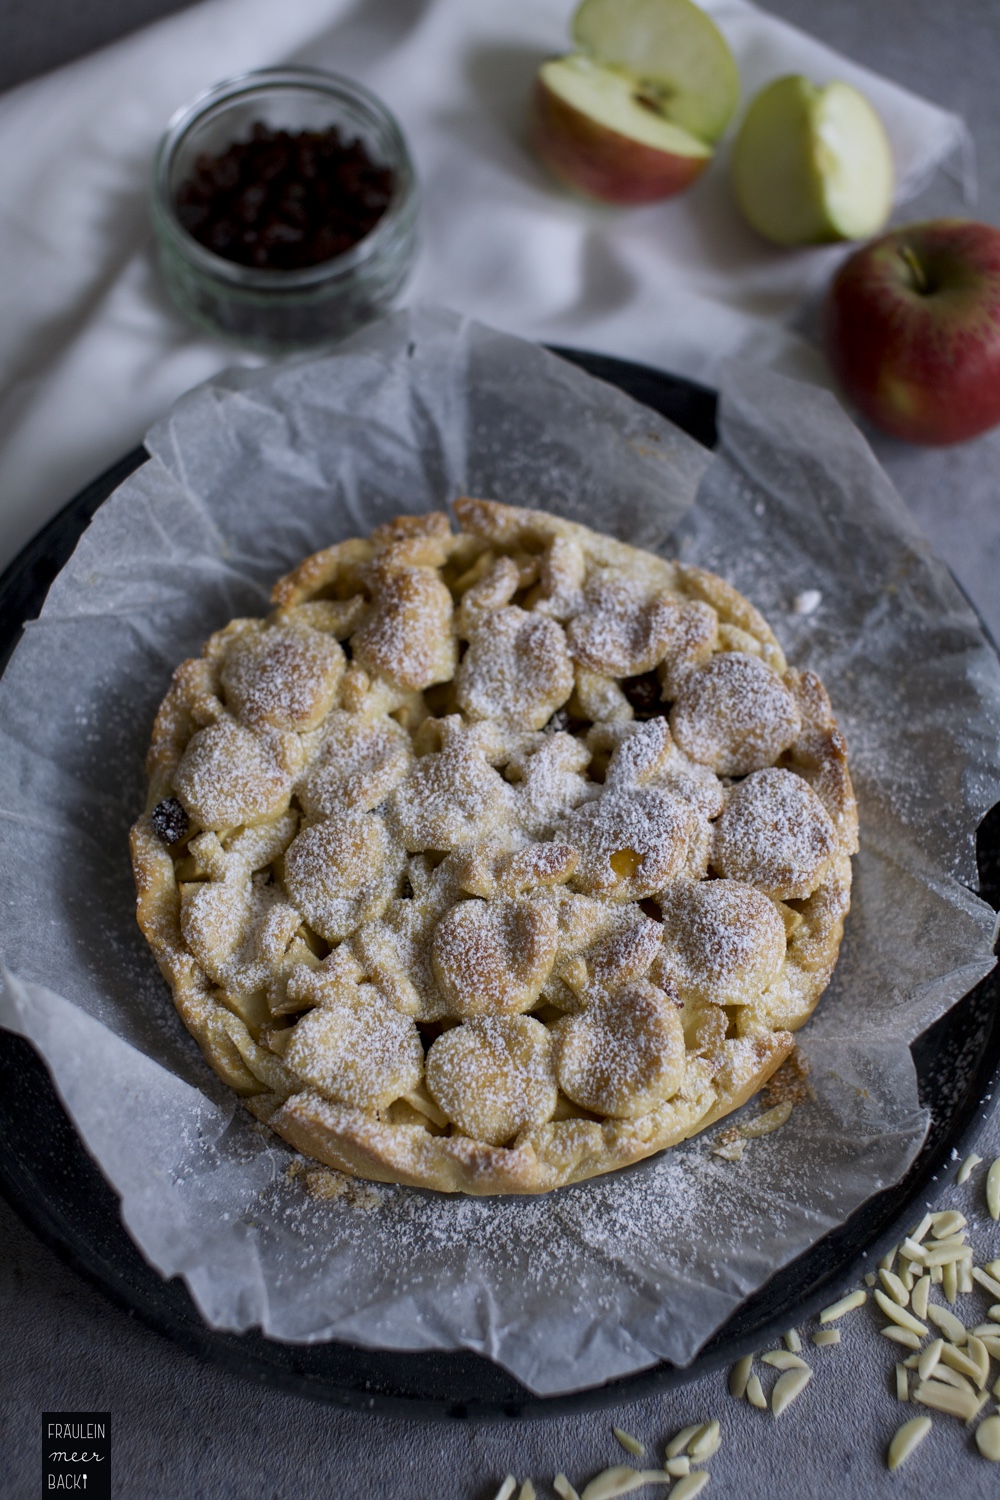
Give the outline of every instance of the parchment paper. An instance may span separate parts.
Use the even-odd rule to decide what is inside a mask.
[[[153,458],[101,508],[0,683],[0,858],[4,872],[0,1023],[33,1039],[86,1143],[119,1194],[128,1231],[163,1276],[182,1275],[208,1323],[303,1342],[335,1337],[395,1349],[472,1348],[500,1362],[537,1393],[555,1393],[598,1383],[666,1358],[685,1364],[744,1297],[908,1167],[926,1133],[907,1042],[991,969],[994,914],[975,894],[974,827],[1000,794],[1000,670],[971,610],[920,537],[862,439],[829,396],[751,367],[730,366],[722,386],[720,453],[712,460],[668,423],[533,346],[432,309],[390,317],[321,361],[231,373],[188,395],[147,439]],[[649,547],[669,546],[723,573],[764,609],[793,660],[822,674],[849,740],[863,832],[852,913],[834,981],[801,1038],[816,1094],[779,1133],[752,1143],[739,1164],[712,1155],[713,1133],[622,1172],[536,1199],[476,1200],[379,1185],[316,1203],[286,1174],[294,1155],[248,1116],[209,1071],[183,1029],[135,924],[126,830],[144,801],[143,759],[153,714],[174,666],[234,614],[264,611],[269,583],[304,553],[400,513],[438,506],[462,491],[547,507]]]

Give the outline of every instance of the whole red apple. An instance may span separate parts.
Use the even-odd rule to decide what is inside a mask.
[[[889,434],[920,444],[949,444],[973,437],[1000,422],[1000,229],[970,220],[942,219],[901,227],[860,248],[842,265],[829,290],[824,313],[824,336],[829,359],[846,394],[867,418]]]

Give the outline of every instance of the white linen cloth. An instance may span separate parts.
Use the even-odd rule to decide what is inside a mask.
[[[808,379],[825,379],[822,360],[795,329],[796,314],[842,251],[781,252],[765,246],[742,224],[731,198],[724,149],[692,191],[666,203],[619,212],[577,200],[555,186],[533,159],[522,138],[526,97],[540,59],[568,48],[570,0],[302,0],[209,0],[4,95],[0,107],[0,567],[76,490],[135,444],[178,395],[225,366],[253,358],[191,329],[171,307],[157,278],[147,204],[155,146],[172,113],[210,85],[246,70],[292,62],[338,70],[367,84],[389,104],[407,135],[423,190],[422,254],[405,299],[445,303],[505,330],[534,339],[596,349],[711,381],[723,358],[740,354]],[[860,85],[881,112],[892,142],[898,171],[897,203],[913,195],[965,140],[961,120],[859,67],[744,0],[703,0],[734,48],[747,100],[770,77],[798,70],[821,82],[838,76]]]

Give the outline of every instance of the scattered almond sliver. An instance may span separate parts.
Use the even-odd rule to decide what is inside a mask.
[[[900,1278],[892,1271],[882,1268],[879,1272],[879,1277],[886,1292],[899,1306],[906,1307],[910,1299],[910,1295]]]
[[[972,1267],[971,1277],[992,1296],[1000,1297],[1000,1282],[979,1267]]]
[[[920,1336],[909,1329],[903,1328],[893,1323],[879,1330],[882,1336],[892,1341],[914,1350],[918,1349],[921,1341]]]
[[[670,1492],[670,1500],[693,1500],[709,1482],[709,1475],[705,1470],[698,1473],[693,1473],[679,1481]]]
[[[923,1217],[918,1225],[912,1232],[911,1238],[918,1243],[922,1242],[931,1228],[933,1224],[935,1216],[933,1212],[928,1211]]]
[[[868,1294],[860,1289],[850,1293],[831,1306],[823,1310],[819,1315],[819,1322],[824,1323],[835,1321],[847,1313],[865,1304]]]
[[[974,1390],[973,1383],[964,1375],[954,1370],[942,1360],[936,1366],[930,1378],[939,1381],[970,1393]]]
[[[947,1309],[935,1304],[928,1304],[928,1319],[937,1325],[950,1341],[957,1346],[965,1345],[967,1337],[966,1329],[960,1320]]]
[[[688,1445],[687,1452],[691,1459],[700,1462],[705,1461],[716,1453],[721,1445],[721,1434],[720,1423],[713,1419],[702,1427]]]
[[[743,1399],[746,1394],[747,1386],[752,1371],[753,1355],[746,1355],[740,1359],[732,1366],[729,1377],[729,1392],[735,1399]]]
[[[772,1410],[775,1417],[779,1417],[804,1389],[812,1377],[812,1369],[805,1368],[788,1370],[779,1377],[772,1392]]]
[[[613,1500],[649,1484],[669,1484],[672,1477],[663,1470],[645,1470],[639,1471],[627,1466],[614,1466],[603,1471],[590,1481],[580,1496],[580,1500]]]
[[[754,1374],[749,1379],[746,1391],[746,1397],[750,1405],[761,1410],[767,1410],[767,1402],[758,1376]]]
[[[985,1395],[960,1390],[937,1380],[930,1380],[919,1384],[913,1394],[914,1401],[939,1411],[962,1418],[966,1421],[972,1421],[987,1399]]]
[[[1000,1464],[1000,1416],[993,1414],[985,1419],[976,1430],[976,1441],[979,1452],[983,1457]]]
[[[793,1106],[792,1101],[786,1100],[760,1115],[750,1122],[739,1127],[741,1136],[747,1139],[757,1138],[773,1132],[786,1123],[791,1114]]]
[[[495,1500],[510,1500],[517,1485],[516,1478],[512,1475],[508,1474],[501,1484],[495,1496]]]
[[[666,1445],[665,1454],[668,1459],[674,1458],[687,1448],[692,1439],[701,1432],[704,1424],[692,1424],[681,1429]]]
[[[939,1337],[933,1340],[920,1355],[917,1367],[919,1378],[925,1380],[930,1378],[939,1361],[944,1344],[944,1340]]]
[[[880,1289],[876,1289],[873,1294],[875,1302],[889,1319],[899,1326],[915,1334],[920,1338],[926,1337],[929,1331],[926,1325],[921,1322],[904,1307]]]
[[[964,1184],[968,1179],[974,1169],[983,1162],[983,1158],[973,1152],[963,1161],[959,1169],[956,1179],[958,1185]]]
[[[932,1236],[937,1239],[944,1238],[966,1228],[968,1222],[965,1216],[956,1210],[948,1210],[935,1215],[932,1230]]]
[[[779,1350],[766,1353],[761,1357],[763,1363],[782,1371],[790,1369],[808,1369],[806,1362],[797,1355],[787,1351]]]
[[[900,1402],[912,1401],[972,1424],[988,1400],[991,1358],[1000,1362],[1000,1257],[981,1267],[972,1265],[973,1251],[964,1238],[968,1220],[957,1210],[928,1211],[909,1236],[882,1257],[877,1276],[870,1272],[863,1278],[874,1291],[874,1303],[889,1321],[880,1334],[915,1351],[895,1366],[895,1393]],[[706,1470],[691,1470],[691,1461],[702,1463],[717,1452],[721,1443],[721,1425],[716,1419],[683,1427],[666,1445],[663,1469],[639,1470],[623,1465],[602,1470],[579,1494],[564,1474],[557,1474],[552,1485],[560,1500],[614,1500],[646,1485],[674,1483],[669,1500],[694,1500],[710,1480]],[[761,1354],[761,1363],[781,1371],[770,1395],[774,1417],[781,1415],[810,1382],[814,1371],[799,1357],[803,1341],[795,1328],[783,1334],[784,1347]],[[987,1320],[969,1329],[953,1311],[930,1300],[931,1286],[938,1284],[949,1302],[978,1288],[998,1299],[987,1310]],[[753,1354],[738,1359],[728,1372],[729,1393],[763,1411],[769,1406],[758,1375],[753,1373]],[[901,1425],[886,1450],[890,1471],[905,1462],[932,1429],[931,1417],[920,1416]],[[1000,1411],[981,1420],[974,1434],[981,1457],[1000,1464]],[[819,1313],[819,1323],[830,1324],[867,1302],[867,1292],[858,1288]],[[986,1200],[992,1217],[1000,1221],[1000,1157],[989,1168]],[[841,1343],[840,1330],[823,1326],[810,1335],[814,1346],[832,1346]],[[616,1426],[613,1435],[636,1458],[645,1451],[638,1439]],[[494,1500],[511,1500],[518,1482],[508,1474]],[[963,1162],[957,1181],[964,1182],[982,1159],[973,1154]],[[517,1500],[536,1500],[533,1483],[524,1480]],[[920,1352],[920,1344],[930,1333],[929,1322],[942,1331]],[[916,1386],[910,1391],[909,1370],[916,1371]],[[993,1394],[1000,1399],[1000,1378],[993,1384]]]
[[[907,1422],[898,1429],[889,1446],[887,1457],[887,1463],[890,1470],[895,1470],[910,1456],[931,1430],[932,1422],[929,1417],[918,1417]]]
[[[1000,1220],[1000,1157],[992,1163],[988,1173],[986,1187],[986,1195],[988,1211],[995,1221]]]

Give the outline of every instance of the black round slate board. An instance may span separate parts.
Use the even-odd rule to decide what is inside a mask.
[[[85,1151],[57,1098],[46,1070],[29,1043],[0,1029],[0,1190],[43,1241],[120,1305],[188,1351],[254,1381],[338,1405],[419,1419],[445,1417],[484,1420],[554,1417],[637,1400],[726,1364],[775,1339],[857,1281],[881,1250],[905,1232],[923,1191],[972,1148],[1000,1080],[1000,982],[995,970],[914,1044],[922,1101],[933,1114],[928,1140],[904,1180],[866,1202],[844,1225],[778,1274],[737,1311],[686,1370],[663,1363],[636,1375],[563,1396],[539,1399],[493,1362],[469,1352],[397,1353],[334,1343],[302,1346],[274,1342],[253,1331],[237,1337],[205,1327],[180,1280],[165,1282],[147,1265],[121,1226],[117,1198]],[[0,579],[0,669],[7,662],[25,620],[37,617],[49,586],[101,502],[148,456],[141,447],[128,455],[69,503],[22,552]],[[557,352],[667,416],[709,448],[715,444],[716,394],[702,386],[618,359],[560,348]],[[1000,907],[1000,804],[983,820],[978,837],[981,895]]]

